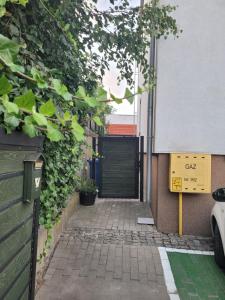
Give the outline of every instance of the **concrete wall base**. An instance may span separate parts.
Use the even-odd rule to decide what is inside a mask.
[[[167,233],[178,233],[178,194],[169,192],[169,154],[158,154],[153,156],[153,160],[152,201],[151,205],[154,218],[159,231]],[[214,204],[214,201],[211,194],[183,194],[183,233],[189,235],[211,236],[210,219],[211,210]],[[213,155],[212,158],[212,191],[220,187],[225,187],[225,156]]]
[[[70,196],[67,207],[63,210],[60,220],[57,224],[55,224],[51,231],[52,240],[50,248],[47,250],[47,254],[45,258],[40,262],[37,262],[36,281],[36,290],[39,290],[38,289],[42,283],[44,275],[46,271],[49,264],[51,258],[54,252],[56,246],[59,240],[61,234],[67,225],[68,222],[70,218],[76,210],[78,208],[79,200],[79,195],[78,193],[74,193]],[[38,236],[38,252],[37,257],[39,257],[41,253],[42,253],[45,246],[45,242],[47,239],[47,230],[45,229],[41,226],[39,229]]]

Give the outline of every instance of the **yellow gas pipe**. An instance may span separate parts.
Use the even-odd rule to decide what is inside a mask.
[[[179,235],[182,236],[183,232],[183,195],[181,191],[179,194]]]

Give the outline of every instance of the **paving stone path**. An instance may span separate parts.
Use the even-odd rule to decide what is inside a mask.
[[[93,207],[80,207],[71,219],[67,228],[61,237],[44,279],[44,283],[35,298],[39,300],[57,299],[74,300],[162,300],[169,299],[164,282],[163,272],[157,247],[161,246],[202,250],[211,250],[212,245],[210,239],[190,236],[185,236],[181,238],[176,235],[159,233],[154,226],[142,225],[137,224],[137,217],[149,217],[149,210],[145,204],[132,200],[121,200],[99,199]]]

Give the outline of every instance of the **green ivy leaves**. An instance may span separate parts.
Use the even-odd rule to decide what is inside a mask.
[[[96,98],[92,97],[91,97],[88,95],[87,94],[84,87],[80,86],[79,86],[77,91],[75,95],[78,99],[79,100],[83,101],[89,106],[93,108],[97,106],[97,102]]]
[[[84,87],[83,86],[79,86],[77,91],[75,95],[76,95],[76,97],[81,99],[81,100],[85,98],[86,96],[87,98],[87,95]]]
[[[41,196],[41,203],[42,207],[41,214],[40,223],[46,227],[44,228],[51,228],[53,223],[56,221],[62,209],[62,208],[66,206],[66,202],[71,192],[75,189],[77,184],[79,181],[79,171],[81,170],[83,162],[83,151],[80,143],[76,141],[70,132],[64,135],[64,140],[59,141],[56,143],[52,143],[47,139],[45,140],[44,147],[44,151],[46,155],[44,175],[44,179],[45,185],[42,191]]]
[[[12,89],[12,85],[10,84],[8,80],[5,76],[4,74],[0,79],[0,95],[2,95],[10,93]]]
[[[128,100],[127,101],[131,104],[134,102],[134,96],[132,92],[127,88],[126,87],[124,98]]]
[[[0,18],[3,17],[6,13],[6,7],[5,9],[6,2],[9,2],[19,4],[25,6],[28,2],[30,0],[0,0]]]
[[[48,123],[46,117],[43,115],[39,113],[34,112],[33,115],[32,114],[34,121],[38,124],[36,125],[43,126],[47,126]]]
[[[10,114],[10,113],[17,114],[19,113],[19,110],[18,106],[14,103],[10,102],[7,95],[4,95],[2,98],[2,103],[6,110],[6,112]]]
[[[44,103],[39,106],[39,112],[36,111],[37,107],[36,101],[36,97],[32,90],[28,90],[23,94],[19,96],[15,97],[14,102],[10,101],[8,95],[12,91],[12,86],[8,79],[3,75],[0,79],[0,109],[0,115],[4,114],[5,127],[8,133],[17,127],[22,123],[22,129],[25,134],[32,138],[38,135],[40,130],[46,132],[46,136],[52,141],[57,142],[63,139],[63,135],[60,131],[58,124],[53,123],[47,118],[56,115],[56,109],[55,105],[51,99]],[[78,137],[81,139],[81,136]]]
[[[41,131],[45,132],[47,137],[52,141],[57,142],[64,138],[59,124],[58,119],[62,121],[62,125],[66,127],[66,122],[69,122],[67,130],[71,130],[76,140],[80,141],[84,139],[84,129],[80,125],[77,120],[76,116],[71,117],[70,112],[66,111],[62,119],[57,113],[57,109],[52,99],[50,99],[46,102],[42,103],[37,112],[37,100],[35,95],[32,90],[28,90],[23,94],[19,96],[15,97],[13,102],[9,100],[9,95],[12,90],[12,85],[4,74],[0,79],[0,115],[4,113],[4,117],[5,127],[8,133],[17,127],[22,123],[22,129],[29,137],[33,137],[38,135]],[[65,88],[61,85],[61,93],[67,92]],[[39,98],[38,99],[40,101],[44,101]],[[55,116],[55,120],[51,118]],[[59,82],[54,84],[60,84]]]
[[[30,0],[11,0],[11,2],[20,4],[21,5],[25,6],[29,1]]]
[[[52,141],[57,142],[61,140],[63,140],[63,136],[61,132],[58,130],[56,126],[55,126],[50,122],[48,122],[47,127],[47,137]]]
[[[18,118],[16,116],[8,114],[5,114],[4,117],[4,122],[5,122],[7,126],[6,127],[7,132],[10,133],[17,127],[18,127],[18,126],[20,122]]]
[[[14,101],[20,109],[30,112],[32,112],[33,108],[35,108],[36,104],[35,100],[35,96],[32,91],[33,90],[28,90],[27,92],[20,96],[16,97]]]
[[[115,103],[120,104],[124,101],[120,98],[115,97],[113,94],[110,94],[111,99],[115,102]]]
[[[96,96],[99,101],[102,101],[107,100],[107,93],[105,89],[102,88],[104,87],[99,86],[96,91]]]
[[[51,99],[49,100],[45,103],[40,106],[39,111],[39,112],[45,116],[52,117],[56,112],[56,108],[52,100]]]
[[[5,7],[1,6],[0,7],[0,18],[5,15],[6,11]]]
[[[6,11],[5,4],[6,4],[6,0],[0,0],[0,18],[5,15]]]
[[[75,97],[79,100],[84,101],[89,107],[94,108],[102,104],[100,103],[103,102],[107,100],[107,93],[102,87],[98,87],[95,92],[92,96],[88,95],[88,94],[83,86],[79,86],[77,91],[75,95]]]
[[[59,142],[63,137],[63,129],[70,130],[77,141],[84,141],[85,129],[79,124],[77,115],[72,115],[71,112],[67,111],[63,114],[58,112],[55,104],[51,98],[46,102],[35,95],[31,89],[19,96],[15,97],[13,102],[9,100],[9,95],[12,90],[12,85],[4,74],[0,79],[0,92],[2,104],[4,109],[0,113],[4,113],[4,119],[7,131],[10,132],[22,123],[22,130],[31,137],[33,137],[43,132],[52,141]],[[102,111],[101,106],[106,101],[107,93],[102,87],[98,87],[93,94],[93,96],[88,95],[84,87],[80,86],[75,95],[77,101],[81,101],[88,105],[89,107],[98,109],[92,119],[96,124],[98,126],[103,126],[103,122],[100,117]],[[72,94],[69,93],[67,88],[60,80],[54,79],[52,81],[53,87],[57,94],[58,94],[68,101],[72,99]],[[31,72],[33,76],[42,86],[44,89],[44,80],[41,74],[37,70],[33,68]],[[127,87],[124,97],[131,103],[134,101],[134,96]],[[119,99],[112,95],[111,95],[116,102],[122,102],[122,99]],[[42,102],[40,106],[38,102]]]
[[[15,42],[6,37],[1,34],[0,35],[0,55],[4,56],[9,56],[11,59],[12,60],[16,59],[20,48],[18,44]]]
[[[6,123],[6,129],[11,130],[22,124],[22,130],[32,138],[42,132],[52,141],[58,141],[63,139],[63,130],[70,130],[77,141],[81,141],[84,139],[85,129],[79,124],[77,115],[72,115],[70,111],[62,112],[58,112],[55,104],[52,99],[45,101],[38,96],[30,89],[15,98],[13,102],[8,99],[8,95],[12,92],[13,86],[4,75],[0,79],[0,95],[2,95],[2,103],[5,111],[4,119]],[[47,79],[46,75],[35,67],[31,67],[30,76],[22,73],[22,68],[15,63],[20,47],[18,44],[2,35],[0,35],[0,60],[14,72],[19,72],[19,76],[30,81],[40,89],[48,89],[55,92],[55,94],[61,97],[71,105],[73,106],[73,101],[84,103],[86,106],[97,111],[92,118],[97,126],[104,126],[100,117],[106,106],[106,103],[112,100],[107,100],[107,92],[100,86],[90,95],[83,86],[79,86],[74,96],[70,93],[66,85],[62,83],[59,79]],[[124,97],[132,104],[134,97],[127,87]],[[114,102],[121,103],[123,99],[119,99],[112,95],[111,96]]]
[[[95,116],[92,118],[95,123],[97,124],[95,125],[102,126],[103,126],[103,124],[99,116]]]
[[[26,116],[24,120],[25,123],[22,128],[24,133],[28,135],[30,138],[31,136],[31,138],[36,136],[37,134],[37,130],[33,123],[33,118],[30,116]]]
[[[84,138],[84,130],[82,126],[78,123],[77,118],[75,115],[72,119],[72,123],[71,126],[72,130],[72,134],[73,134],[77,141],[82,141]]]
[[[49,86],[47,82],[44,78],[43,74],[37,69],[33,67],[31,70],[31,75],[32,73],[33,79],[37,82],[37,86],[41,89],[48,88]]]
[[[4,119],[5,130],[6,128],[7,133],[11,133],[15,128],[19,126],[20,121],[19,116],[19,109],[17,105],[9,101],[8,95],[6,94],[5,94],[0,97],[0,115],[4,114],[3,115]]]
[[[53,79],[52,81],[53,87],[57,94],[63,97],[64,100],[68,101],[72,100],[72,94],[68,92],[68,88],[63,84],[62,83],[61,81],[57,79]]]
[[[15,42],[14,41],[9,39],[1,34],[0,35],[0,62],[2,62],[10,68],[12,72],[23,72],[24,70],[24,68],[14,63],[16,61],[18,53],[19,53],[20,46]]]

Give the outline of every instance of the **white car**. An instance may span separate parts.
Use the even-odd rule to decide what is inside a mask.
[[[225,188],[220,188],[215,191],[212,195],[216,202],[212,210],[211,217],[211,222],[212,232],[214,240],[214,244],[215,260],[218,265],[222,268],[225,268]]]

